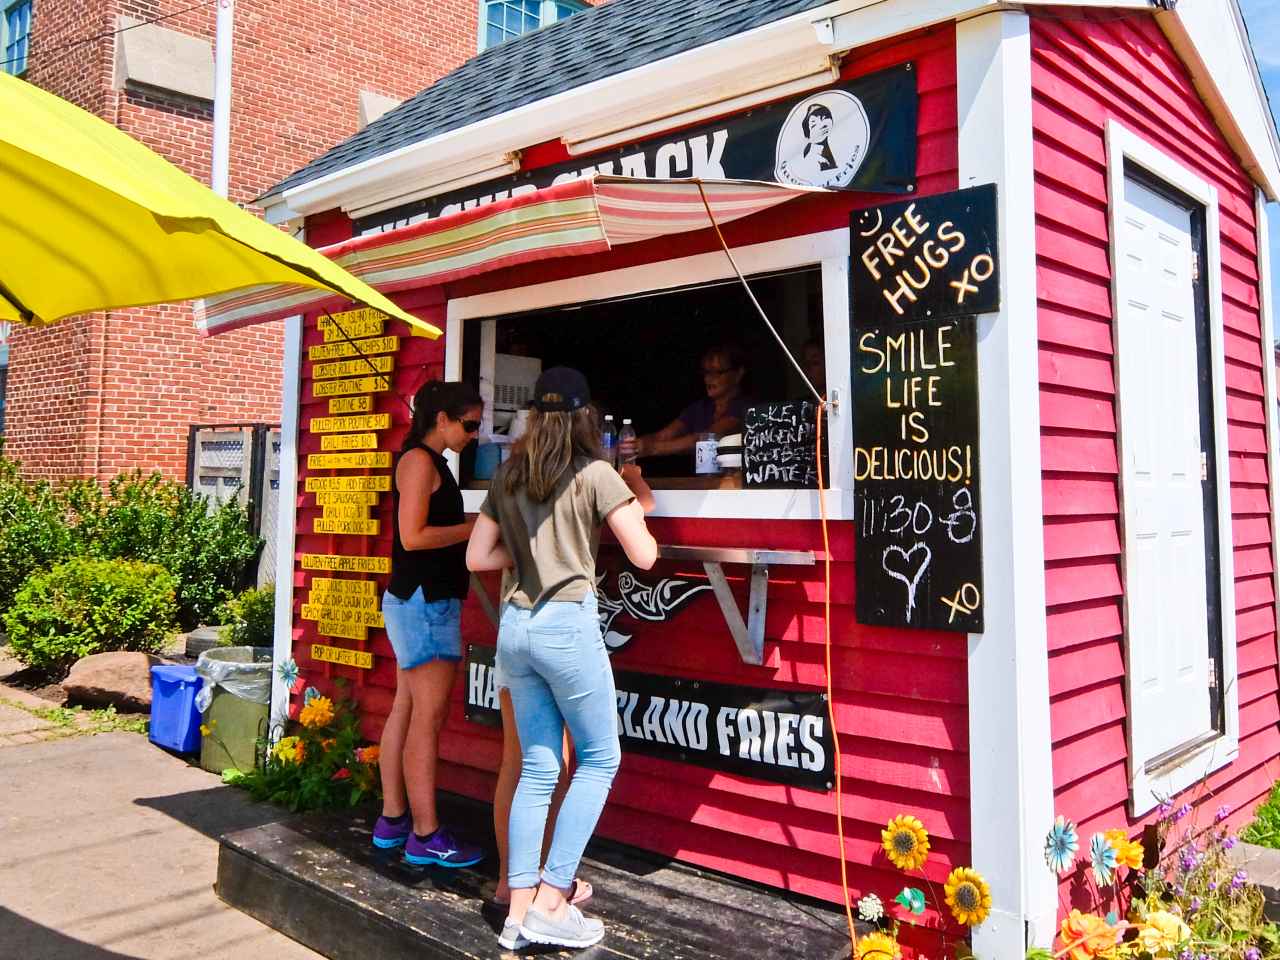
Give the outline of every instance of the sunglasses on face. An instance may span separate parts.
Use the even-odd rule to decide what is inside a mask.
[[[475,433],[479,431],[482,421],[477,419],[461,419],[456,422],[459,422],[466,433]]]

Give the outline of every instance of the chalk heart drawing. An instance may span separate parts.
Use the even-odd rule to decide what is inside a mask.
[[[907,593],[906,620],[911,620],[916,604],[916,593],[920,582],[932,559],[931,549],[924,542],[918,542],[908,549],[893,545],[887,546],[882,556],[882,567],[889,576],[900,581],[905,585]]]
[[[640,622],[665,622],[700,593],[711,590],[711,585],[694,583],[678,579],[663,579],[651,586],[639,581],[630,571],[621,571],[617,576],[618,596],[610,596],[605,589],[606,572],[597,577],[596,592],[603,638],[610,653],[620,650],[630,642],[633,635],[612,629],[614,620],[623,613]]]

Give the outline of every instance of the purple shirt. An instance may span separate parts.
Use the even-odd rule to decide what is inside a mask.
[[[680,414],[677,419],[684,424],[689,433],[696,434],[708,432],[715,421],[715,402],[709,397],[704,397],[686,407]],[[752,405],[752,401],[739,394],[728,405],[727,414],[739,420],[744,419],[748,407]]]

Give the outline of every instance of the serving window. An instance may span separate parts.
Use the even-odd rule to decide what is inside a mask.
[[[815,478],[745,470],[739,457],[745,420],[749,447],[764,407],[803,411],[813,419],[812,393],[769,332],[737,277],[699,276],[678,261],[668,265],[667,277],[687,282],[662,289],[632,289],[641,278],[630,275],[662,264],[451,301],[447,342],[449,374],[478,384],[486,403],[480,448],[467,451],[460,466],[468,509],[477,508],[492,472],[522,427],[520,410],[528,405],[539,372],[562,364],[586,373],[601,417],[611,413],[616,430],[628,417],[642,442],[640,463],[656,495],[659,516],[809,518],[819,515]],[[750,287],[784,342],[818,389],[838,402],[827,421],[827,487],[838,487],[847,427],[838,401],[848,381],[847,260],[824,260],[775,269],[755,269],[746,256]],[[828,515],[842,517],[845,494],[828,492]],[[710,449],[714,459],[708,470],[708,434],[721,441]],[[723,254],[710,272],[724,273]],[[832,338],[832,312],[842,314]]]

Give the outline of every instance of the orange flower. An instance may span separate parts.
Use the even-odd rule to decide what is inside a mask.
[[[1061,932],[1063,950],[1060,956],[1066,956],[1073,960],[1110,960],[1115,957],[1117,939],[1116,930],[1102,918],[1092,914],[1082,914],[1079,910],[1073,909],[1068,917],[1062,921]]]
[[[1126,867],[1133,870],[1141,869],[1144,855],[1144,849],[1140,841],[1131,841],[1124,830],[1119,828],[1110,830],[1104,832],[1104,836],[1116,853],[1117,865]]]

